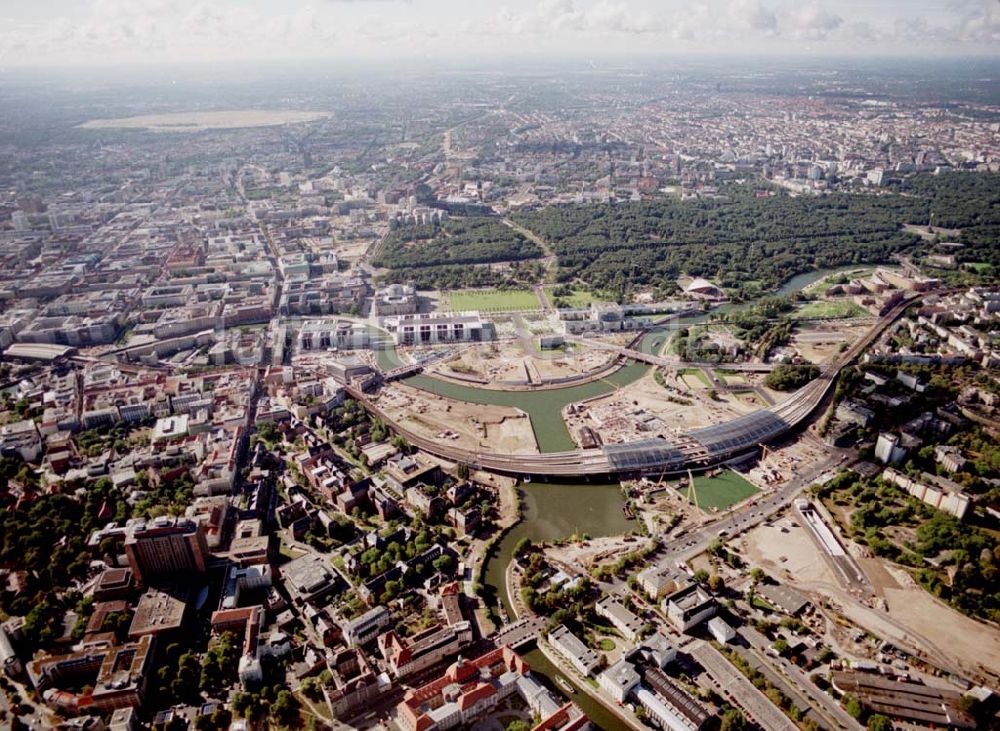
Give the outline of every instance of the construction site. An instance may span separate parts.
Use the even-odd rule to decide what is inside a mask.
[[[1000,643],[993,628],[961,614],[919,586],[910,574],[871,554],[865,549],[838,534],[821,511],[811,504],[790,507],[784,514],[744,533],[732,545],[750,565],[759,567],[779,581],[787,582],[811,598],[817,606],[828,608],[830,643],[848,646],[856,653],[863,650],[858,635],[838,628],[858,627],[943,667],[967,674],[1000,676]],[[947,642],[931,640],[947,636]]]
[[[518,339],[463,346],[455,349],[452,355],[434,364],[428,371],[438,377],[477,384],[487,388],[500,388],[533,385],[556,384],[568,380],[581,378],[613,368],[616,359],[613,353],[595,350],[571,344],[564,344],[557,348],[541,351],[532,341],[527,345]]]

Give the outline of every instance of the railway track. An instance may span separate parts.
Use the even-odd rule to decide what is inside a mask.
[[[761,442],[772,442],[785,436],[808,420],[829,394],[839,372],[852,362],[913,304],[921,298],[921,294],[911,294],[877,321],[867,333],[832,363],[823,368],[820,376],[796,391],[787,399],[771,407],[739,418],[727,425],[694,431],[673,440],[656,439],[634,444],[637,451],[633,459],[618,459],[624,445],[607,448],[536,454],[509,454],[471,450],[440,442],[417,433],[394,420],[358,388],[348,385],[347,392],[397,434],[418,448],[445,459],[465,463],[473,467],[518,476],[565,477],[619,475],[646,473],[681,473],[690,468],[703,469],[757,449]],[[638,453],[648,448],[660,456],[656,459],[642,461]],[[725,431],[712,442],[707,439],[709,431]]]

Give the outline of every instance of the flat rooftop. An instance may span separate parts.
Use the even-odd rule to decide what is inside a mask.
[[[182,626],[190,594],[189,589],[178,587],[171,587],[163,589],[150,589],[140,599],[129,629],[129,638],[135,638],[150,634],[157,634],[178,629]]]

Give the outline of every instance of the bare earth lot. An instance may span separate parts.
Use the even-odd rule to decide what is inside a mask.
[[[395,382],[381,392],[377,400],[379,407],[405,426],[429,438],[440,439],[467,449],[487,448],[502,453],[538,453],[537,446],[529,417],[515,408],[500,406],[476,404],[448,399]],[[439,435],[450,434],[450,438]]]
[[[488,381],[494,384],[509,381],[523,381],[527,379],[526,365],[531,368],[544,380],[574,376],[611,363],[613,356],[606,351],[584,350],[578,353],[565,354],[558,351],[546,351],[536,355],[527,354],[519,341],[498,341],[489,343],[464,347],[455,357],[432,368],[433,371],[447,377],[458,374]]]
[[[330,115],[323,112],[314,112],[270,110],[242,110],[238,111],[188,112],[145,115],[114,119],[100,119],[87,121],[79,127],[89,129],[142,129],[161,132],[194,132],[215,129],[230,129],[269,126],[314,121]]]
[[[824,322],[798,323],[790,344],[796,350],[809,362],[823,364],[833,361],[840,353],[840,348],[856,341],[871,325],[873,320],[869,318],[859,318],[850,320],[840,320],[833,322]]]
[[[563,413],[572,434],[586,426],[597,428],[606,444],[649,438],[661,434],[678,434],[687,430],[719,423],[751,409],[734,399],[713,401],[703,396],[690,395],[691,405],[673,403],[665,397],[670,394],[649,374],[623,388],[589,401],[574,414]],[[651,414],[659,419],[650,432],[642,428],[632,415],[639,412]],[[676,386],[678,382],[668,377],[668,382]]]
[[[891,574],[900,588],[884,587],[884,592],[890,616],[924,636],[940,638],[939,647],[943,646],[967,663],[987,668],[994,673],[1000,673],[1000,633],[995,629],[975,621],[959,613],[918,586],[905,572],[888,566],[887,571]]]
[[[778,579],[812,595],[814,602],[824,597],[834,601],[852,622],[902,646],[916,641],[965,671],[987,671],[994,674],[1000,673],[1000,633],[994,628],[962,615],[931,595],[913,581],[906,572],[875,558],[863,558],[860,562],[872,581],[877,594],[885,598],[885,609],[869,607],[858,602],[841,588],[830,567],[806,532],[791,518],[783,517],[770,526],[763,525],[747,533],[740,542],[746,558]]]

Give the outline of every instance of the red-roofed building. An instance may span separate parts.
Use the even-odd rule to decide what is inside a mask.
[[[555,713],[539,722],[531,731],[579,731],[589,727],[589,718],[581,712],[574,702],[568,702]]]
[[[214,632],[221,633],[229,631],[239,634],[245,633],[247,622],[253,618],[255,611],[259,608],[256,606],[248,606],[246,607],[214,611],[211,617],[211,625]]]
[[[560,705],[552,695],[534,679],[526,662],[509,647],[503,647],[471,660],[460,659],[451,665],[441,677],[421,687],[408,691],[402,702],[397,706],[397,722],[406,731],[435,731],[470,725],[490,712],[502,701],[514,695],[519,696],[532,711],[539,714],[543,720],[536,728],[542,731],[576,731],[590,727],[588,719],[575,704]]]
[[[468,621],[445,627],[436,625],[404,640],[392,630],[378,637],[378,645],[394,676],[399,678],[423,671],[451,656],[457,655],[461,648],[472,642],[472,628]]]

